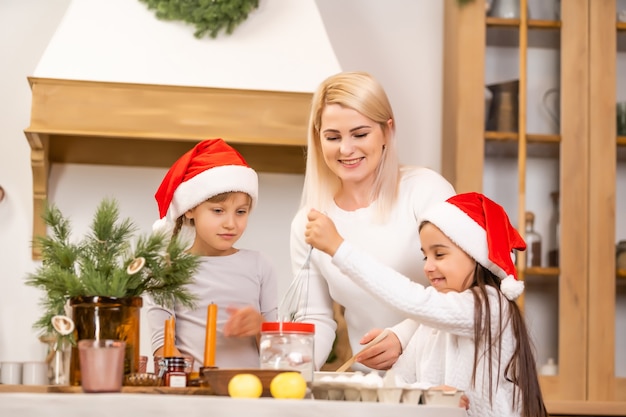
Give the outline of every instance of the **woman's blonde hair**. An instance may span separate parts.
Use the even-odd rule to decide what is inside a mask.
[[[343,107],[352,109],[379,124],[387,141],[376,174],[376,178],[371,193],[371,199],[379,219],[384,221],[396,199],[399,179],[399,164],[395,140],[395,121],[392,109],[383,87],[367,72],[342,72],[328,78],[322,82],[313,96],[308,128],[306,167],[301,207],[314,208],[325,211],[331,204],[335,195],[341,186],[340,180],[329,168],[325,162],[322,154],[320,133],[322,112],[327,105],[338,104]]]

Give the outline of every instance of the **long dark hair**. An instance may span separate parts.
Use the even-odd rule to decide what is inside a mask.
[[[498,363],[502,353],[502,336],[505,328],[509,321],[512,327],[512,332],[515,337],[515,347],[512,357],[503,370],[506,380],[513,383],[513,409],[521,403],[521,417],[548,417],[539,383],[533,348],[523,315],[517,303],[506,298],[500,288],[500,278],[477,262],[474,274],[474,279],[469,289],[472,293],[475,301],[474,314],[474,338],[475,342],[474,361],[472,377],[472,386],[476,385],[476,371],[480,357],[483,354],[488,364],[492,364],[495,359]],[[492,306],[487,291],[487,286],[496,288],[499,294],[497,306]],[[491,312],[494,307],[498,309],[499,320],[496,333],[492,333]],[[492,405],[493,382],[492,367],[488,365],[489,373],[489,400]],[[508,304],[509,317],[503,317],[503,302]],[[486,347],[486,351],[480,354],[482,347]],[[503,372],[499,363],[498,373]]]

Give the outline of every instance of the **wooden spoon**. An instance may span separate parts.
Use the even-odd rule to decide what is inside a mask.
[[[390,329],[384,329],[379,335],[365,345],[363,347],[358,353],[354,355],[338,368],[335,372],[344,372],[356,361],[356,357],[362,352],[381,341],[390,333]]]

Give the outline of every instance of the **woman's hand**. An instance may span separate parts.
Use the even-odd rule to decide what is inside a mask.
[[[333,222],[328,216],[314,209],[311,209],[307,217],[309,221],[308,222],[305,229],[305,242],[313,246],[313,247],[326,253],[331,256],[335,256],[334,255],[344,239],[339,235]]]
[[[247,306],[242,308],[228,306],[225,310],[231,315],[224,326],[223,332],[225,337],[239,337],[256,336],[260,333],[261,325],[264,320],[262,315],[251,306]]]
[[[394,332],[389,332],[388,336],[366,350],[358,354],[356,361],[370,368],[380,370],[388,370],[395,363],[402,352],[402,349],[400,341]],[[372,340],[382,332],[382,329],[372,329],[361,338],[360,343],[365,344]]]

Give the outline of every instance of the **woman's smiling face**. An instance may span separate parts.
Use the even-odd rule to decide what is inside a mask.
[[[385,143],[385,137],[380,125],[355,110],[335,104],[325,106],[321,116],[320,140],[324,160],[332,172],[339,177],[344,184],[352,182],[357,183],[362,183],[366,181],[374,181],[376,172],[382,157],[383,147]]]
[[[422,225],[419,233],[422,247],[422,251],[425,257],[424,271],[432,286],[440,292],[448,292],[452,291],[459,292],[463,291],[469,287],[473,281],[473,276],[476,266],[476,261],[448,238],[441,230],[431,223],[426,223]]]

